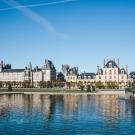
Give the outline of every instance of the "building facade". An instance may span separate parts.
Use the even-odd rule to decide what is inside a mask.
[[[79,74],[77,78],[77,83],[82,82],[82,84],[91,84],[96,82],[96,74],[94,73],[84,73],[86,72]]]
[[[32,68],[32,66],[30,62],[29,65],[23,69],[12,69],[11,65],[9,64],[4,64],[3,60],[2,62],[1,60],[0,67],[0,81],[5,82],[18,82],[29,81],[33,83],[39,82],[42,81],[49,81],[56,80],[56,70],[52,62],[52,61],[46,59],[43,66],[40,69],[37,65],[35,68]]]
[[[81,81],[82,84],[86,84],[93,83],[96,81],[96,74],[94,73],[84,73],[86,72],[79,74],[78,67],[72,67],[71,69],[69,65],[62,65],[62,73],[64,74],[66,82],[80,83]]]
[[[119,63],[119,59],[116,64],[115,60],[104,60],[104,64],[103,68],[99,68],[98,66],[96,78],[96,82],[101,82],[105,84],[108,82],[116,82],[119,86],[120,87],[126,87],[128,84],[128,66],[127,66],[124,68],[120,68]]]
[[[72,82],[76,83],[77,82],[78,72],[78,67],[72,67],[74,68],[69,68],[67,71],[67,73],[65,77],[66,82]]]

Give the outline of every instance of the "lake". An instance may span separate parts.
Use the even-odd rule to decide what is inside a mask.
[[[36,94],[34,95],[14,94],[10,94],[4,95],[0,95],[0,135],[41,135],[130,135],[135,135],[135,102],[133,101],[121,99],[115,95],[101,95],[93,96],[81,95],[83,96],[77,95],[40,95]]]

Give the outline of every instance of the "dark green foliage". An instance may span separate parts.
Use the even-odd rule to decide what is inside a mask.
[[[8,89],[8,91],[12,91],[12,86],[13,85],[9,84]]]
[[[95,86],[92,86],[92,91],[95,91]]]
[[[65,79],[64,75],[60,72],[57,76],[57,80],[61,81],[65,81]]]
[[[2,88],[2,81],[0,81],[0,88]]]
[[[89,84],[87,87],[87,92],[91,92],[91,86]]]
[[[84,85],[81,85],[80,87],[82,92],[84,89]]]

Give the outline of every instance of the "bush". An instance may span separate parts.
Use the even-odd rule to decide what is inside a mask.
[[[95,91],[95,86],[92,86],[92,91]]]
[[[12,87],[11,84],[9,84],[8,89],[8,91],[12,91]]]
[[[81,90],[82,92],[84,89],[84,85],[80,86]]]
[[[89,84],[87,87],[87,92],[91,92],[91,86]]]

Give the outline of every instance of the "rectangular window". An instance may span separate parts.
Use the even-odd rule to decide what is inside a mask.
[[[109,74],[112,74],[112,72],[113,71],[109,70]]]

